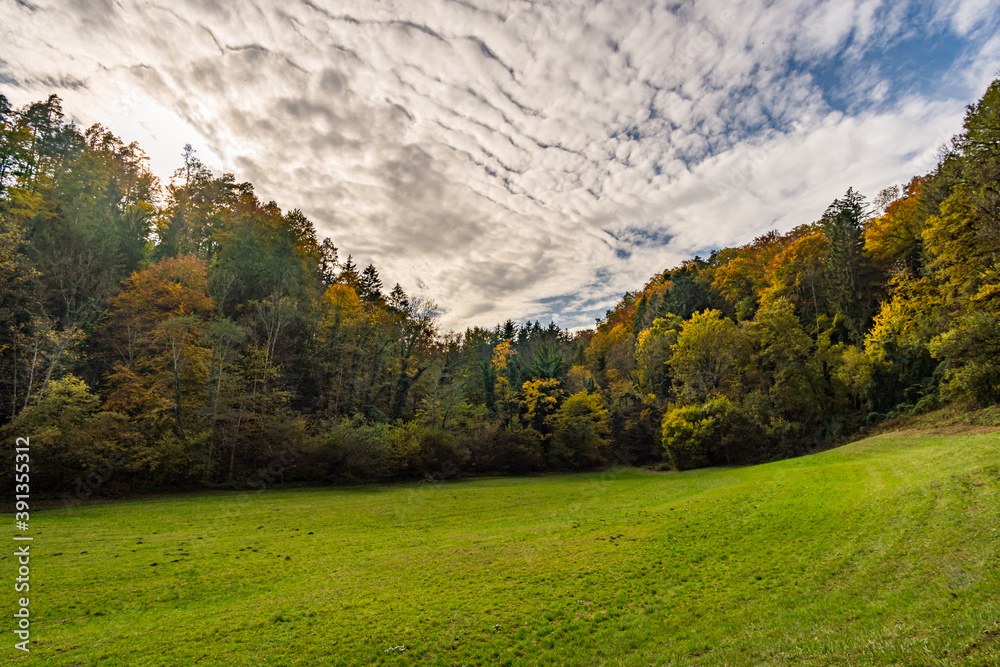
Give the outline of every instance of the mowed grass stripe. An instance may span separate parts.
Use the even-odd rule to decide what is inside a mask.
[[[32,563],[33,654],[26,659],[57,665],[559,664],[564,665],[733,664],[1000,664],[1000,597],[997,584],[1000,513],[1000,436],[888,434],[815,455],[761,466],[660,474],[624,469],[592,474],[386,486],[191,495],[41,512],[32,518],[37,532]]]

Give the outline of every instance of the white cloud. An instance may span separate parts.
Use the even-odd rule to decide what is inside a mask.
[[[57,92],[82,123],[100,121],[147,149],[160,176],[169,177],[184,143],[193,142],[207,163],[253,182],[262,198],[305,210],[321,230],[360,262],[375,261],[387,281],[426,291],[448,310],[443,324],[453,327],[552,314],[566,325],[586,324],[621,295],[694,252],[748,240],[761,232],[811,221],[850,185],[869,194],[932,166],[936,147],[959,127],[962,106],[980,93],[986,72],[1000,63],[996,40],[980,35],[996,14],[989,4],[968,0],[940,4],[938,18],[969,43],[956,65],[964,83],[943,99],[896,98],[870,52],[917,30],[899,3],[864,0],[702,1],[668,6],[658,0],[615,0],[586,6],[573,0],[534,3],[503,0],[396,2],[179,2],[32,2],[0,5],[0,91],[19,104]],[[853,67],[848,114],[831,109],[811,72],[836,56]]]

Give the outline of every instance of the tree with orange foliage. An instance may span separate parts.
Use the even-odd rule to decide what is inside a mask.
[[[760,295],[767,284],[767,267],[774,257],[781,252],[786,242],[786,237],[781,236],[775,231],[771,231],[738,248],[725,249],[716,255],[717,264],[711,286],[721,294],[732,308],[738,320],[744,320],[752,318],[759,304]]]
[[[513,348],[510,340],[503,340],[494,347],[491,364],[496,377],[495,390],[497,412],[505,426],[509,423],[516,410],[516,393],[511,384],[510,375],[513,370],[512,363],[517,353]]]
[[[914,177],[906,187],[903,196],[889,203],[882,215],[868,220],[865,224],[864,237],[865,250],[881,270],[904,271],[912,276],[916,276],[922,263],[922,241],[921,234],[924,218],[921,203],[922,191],[928,177]]]
[[[815,322],[814,334],[820,332],[820,315],[822,287],[821,282],[827,243],[824,234],[813,225],[802,225],[785,236],[789,239],[784,248],[773,257],[766,268],[767,284],[761,295],[761,302],[766,303],[778,298],[786,298],[793,304],[805,323]]]
[[[132,416],[139,431],[152,440],[160,440],[170,433],[180,442],[199,437],[198,413],[208,398],[207,387],[211,351],[203,344],[202,334],[206,322],[214,313],[214,305],[207,293],[207,263],[190,255],[167,259],[132,275],[123,291],[112,300],[108,318],[102,329],[104,345],[113,369],[107,378],[108,393],[104,408]]]

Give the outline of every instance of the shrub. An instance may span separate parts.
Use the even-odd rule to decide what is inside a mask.
[[[739,412],[731,401],[724,397],[716,397],[704,403],[673,408],[665,414],[662,424],[662,439],[668,458],[675,469],[683,470],[745,460],[749,442],[746,436],[753,432],[751,425]]]
[[[399,476],[401,454],[399,444],[393,441],[390,425],[382,423],[367,423],[361,418],[346,419],[326,424],[317,456],[316,466],[322,470],[322,479],[332,482],[372,482],[393,479]]]
[[[470,454],[467,469],[478,474],[496,473],[501,474],[521,474],[541,469],[543,457],[542,435],[531,428],[506,429],[495,423],[485,423],[463,431],[462,439]]]
[[[452,476],[459,472],[469,459],[469,452],[467,447],[454,432],[441,428],[410,422],[393,427],[390,431],[396,451],[397,464],[402,475],[408,477],[429,477],[440,478]]]
[[[709,465],[708,448],[714,433],[715,425],[712,416],[708,414],[703,405],[688,405],[668,411],[663,418],[662,427],[662,435],[663,445],[672,466],[678,470],[692,469]]]
[[[126,419],[118,414],[98,411],[99,400],[83,381],[71,375],[51,382],[37,402],[24,409],[4,430],[5,441],[20,437],[30,438],[32,491],[72,494],[77,487],[86,487],[88,497],[100,488],[101,494],[118,494],[125,490],[124,481],[119,479],[113,484],[106,484],[109,478],[121,468],[135,468],[144,456],[128,445],[134,445],[128,437],[129,429]],[[12,456],[2,464],[5,477],[11,474]]]
[[[406,478],[447,477],[456,474],[465,468],[470,456],[468,440],[451,431],[414,422],[391,424],[372,422],[357,417],[352,420],[346,419],[325,426],[325,434],[321,437],[317,446],[308,448],[303,465],[314,468],[311,478],[323,481],[356,483],[387,481]]]

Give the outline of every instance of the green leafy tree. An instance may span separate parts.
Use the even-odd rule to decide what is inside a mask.
[[[942,362],[944,373],[943,387],[946,397],[979,407],[1000,403],[1000,316],[986,312],[974,312],[958,319],[951,328],[933,339],[928,346],[931,353]]]
[[[636,362],[639,385],[643,391],[654,394],[661,399],[668,397],[672,384],[669,365],[673,352],[672,347],[676,344],[682,325],[681,317],[671,314],[654,320],[651,327],[639,333],[636,346]]]
[[[746,325],[744,336],[746,342],[748,362],[743,372],[745,386],[767,400],[769,414],[766,419],[770,422],[777,418],[790,423],[810,423],[824,410],[833,408],[825,386],[822,367],[812,339],[806,334],[789,300],[777,299],[763,305],[753,320]]]
[[[738,383],[738,361],[743,345],[741,333],[736,324],[716,310],[709,310],[694,314],[690,319],[684,322],[675,344],[671,347],[672,353],[670,365],[674,378],[680,386],[681,395],[686,402],[701,402],[713,395],[735,391]]]
[[[537,379],[526,381],[521,388],[521,414],[526,425],[541,434],[545,438],[551,435],[554,417],[559,407],[563,393],[559,381],[555,379]]]
[[[977,229],[984,247],[991,250],[996,258],[1000,247],[1000,79],[995,79],[989,86],[981,99],[968,107],[963,125],[964,131],[955,139],[954,148],[962,157],[961,182],[968,195],[973,214],[978,220]]]
[[[402,418],[406,412],[412,389],[434,362],[433,346],[435,334],[434,320],[437,316],[437,307],[432,301],[421,299],[416,299],[411,302],[407,299],[408,307],[397,319],[392,331],[394,340],[392,365],[395,370],[395,380],[392,392],[391,414],[392,418]]]
[[[548,455],[550,466],[567,468],[583,468],[598,465],[605,461],[609,433],[607,425],[608,413],[599,395],[580,392],[566,398],[555,415],[552,442]]]

